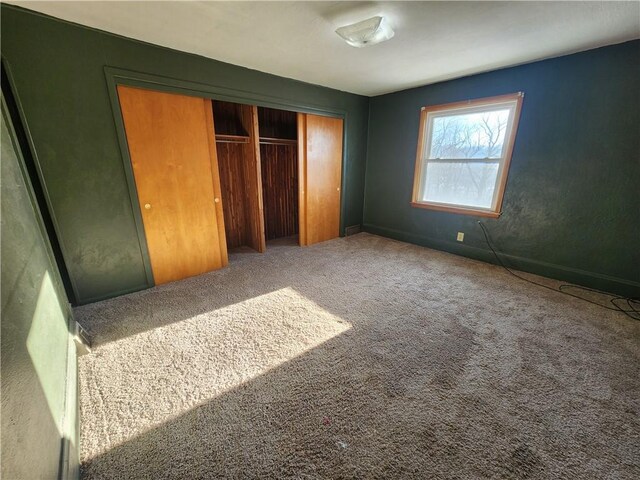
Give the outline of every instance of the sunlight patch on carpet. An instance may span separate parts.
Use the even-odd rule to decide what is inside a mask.
[[[127,337],[98,347],[92,355],[81,358],[81,375],[84,396],[81,400],[82,415],[102,425],[83,423],[83,428],[103,434],[84,435],[83,457],[85,461],[191,410],[204,402],[236,388],[307,352],[350,329],[352,325],[289,287],[287,287],[215,310]]]

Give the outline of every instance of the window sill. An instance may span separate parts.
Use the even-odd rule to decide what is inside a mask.
[[[501,214],[498,212],[462,207],[454,206],[449,206],[441,204],[437,204],[420,202],[409,202],[412,207],[446,212],[460,214],[494,218],[498,218]]]

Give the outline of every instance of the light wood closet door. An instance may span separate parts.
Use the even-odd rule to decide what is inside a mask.
[[[340,217],[341,181],[343,146],[343,119],[306,114],[298,114],[299,176],[299,187],[300,223],[299,227],[300,245],[309,245],[339,237]]]
[[[196,275],[223,267],[228,263],[223,217],[211,100],[122,86],[118,86],[118,91],[147,243],[155,284],[161,284]]]

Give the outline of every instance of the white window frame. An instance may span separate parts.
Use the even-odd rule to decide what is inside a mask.
[[[517,130],[524,92],[461,102],[426,107],[422,107],[420,117],[420,126],[414,177],[413,191],[411,204],[413,207],[490,217],[497,217],[501,214],[503,198]],[[496,110],[506,108],[510,109],[509,119],[507,124],[501,157],[486,159],[479,158],[475,159],[432,159],[428,158],[431,148],[433,123],[435,118],[454,115]],[[444,203],[422,200],[424,187],[426,183],[427,163],[432,162],[451,162],[482,163],[488,161],[499,164],[498,172],[494,189],[491,207],[487,208],[450,203]]]

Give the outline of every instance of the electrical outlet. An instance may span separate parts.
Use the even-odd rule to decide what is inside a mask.
[[[464,233],[462,232],[458,232],[457,235],[457,241],[462,242],[464,241]]]

